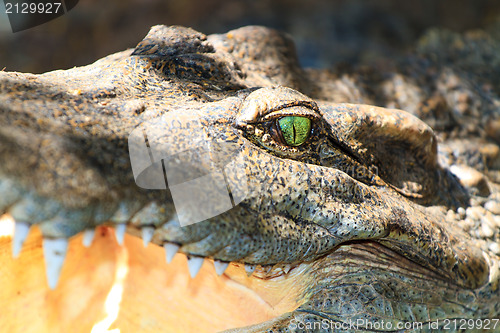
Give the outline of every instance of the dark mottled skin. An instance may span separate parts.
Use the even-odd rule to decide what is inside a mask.
[[[135,49],[114,54],[85,67],[37,75],[0,72],[0,194],[0,209],[10,213],[16,220],[39,224],[46,238],[66,238],[103,223],[128,223],[129,231],[135,234],[144,226],[155,226],[153,242],[159,245],[169,242],[181,245],[181,253],[259,266],[255,278],[270,279],[281,274],[284,263],[302,271],[299,278],[306,282],[296,310],[254,327],[237,330],[243,332],[303,332],[293,323],[345,322],[362,318],[370,322],[425,322],[447,318],[498,318],[500,314],[499,261],[497,250],[499,241],[499,192],[498,113],[490,107],[479,117],[470,117],[480,130],[465,127],[468,105],[455,112],[456,100],[467,103],[438,84],[457,62],[450,58],[446,70],[440,61],[428,56],[424,40],[421,55],[399,72],[396,68],[381,68],[385,75],[369,69],[338,72],[303,70],[298,66],[290,38],[262,27],[248,27],[209,37],[187,28],[156,26]],[[146,122],[157,136],[150,144],[169,143],[181,151],[196,148],[193,132],[186,124],[199,122],[219,161],[232,161],[239,172],[225,174],[234,192],[246,192],[244,200],[231,210],[208,220],[180,228],[169,191],[140,189],[134,182],[127,143],[131,131]],[[276,134],[276,117],[298,115],[312,119],[312,132],[306,143],[297,147],[285,146]],[[489,103],[500,91],[494,81],[486,83],[462,71],[463,63],[457,69],[455,81],[468,77],[470,104]],[[459,162],[477,169],[483,178],[481,193],[478,183],[461,181],[449,171],[448,166]],[[403,108],[437,125],[438,132],[408,112],[362,104],[341,104],[337,102],[376,103]],[[156,122],[167,112],[184,122]],[[469,150],[453,149],[455,143],[476,141]],[[489,85],[487,93],[476,94],[478,82]],[[200,160],[199,167],[208,167],[208,162],[194,153],[187,157]],[[483,223],[492,223],[493,233],[481,233]],[[481,156],[483,163],[469,162],[468,154]],[[449,112],[456,118],[448,123]]]

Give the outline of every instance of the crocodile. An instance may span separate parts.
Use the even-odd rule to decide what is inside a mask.
[[[26,256],[22,247],[29,230],[38,228],[42,234],[48,287],[56,288],[70,238],[81,234],[86,245],[91,244],[95,228],[114,227],[118,242],[123,243],[124,232],[164,248],[169,262],[177,252],[187,256],[190,275],[194,278],[205,261],[211,261],[217,274],[259,294],[271,307],[281,309],[271,319],[245,327],[226,327],[232,332],[438,331],[451,328],[457,331],[497,330],[500,313],[500,227],[500,117],[495,70],[479,66],[477,51],[499,43],[490,35],[431,32],[419,47],[419,57],[375,68],[345,68],[335,71],[300,68],[291,37],[271,29],[251,26],[208,36],[187,27],[155,25],[137,47],[108,56],[90,65],[38,75],[0,71],[0,213],[8,214],[16,223],[12,244],[14,256]],[[181,210],[174,196],[184,184],[176,178],[193,180],[215,170],[209,183],[195,183],[201,206]],[[137,170],[132,154],[147,150],[147,165]],[[216,188],[226,193],[229,207],[218,198]],[[194,215],[212,209],[213,215],[201,219]],[[449,45],[449,52],[435,53],[436,46]],[[144,146],[133,146],[133,132]],[[200,314],[193,308],[192,321]],[[171,327],[161,328],[166,331],[179,331]]]

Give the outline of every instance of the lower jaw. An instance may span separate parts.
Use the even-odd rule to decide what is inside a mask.
[[[242,267],[232,264],[221,277],[216,275],[213,266],[205,262],[195,279],[189,276],[185,255],[177,254],[171,264],[166,263],[163,249],[151,244],[145,249],[140,239],[126,235],[123,247],[117,244],[111,228],[100,227],[96,231],[95,238],[90,248],[82,247],[81,234],[70,241],[69,249],[57,288],[51,291],[46,283],[41,234],[34,227],[25,243],[19,259],[12,258],[10,237],[0,237],[0,307],[2,311],[0,318],[0,327],[7,328],[9,332],[33,331],[42,333],[59,331],[82,332],[108,332],[114,329],[133,332],[155,332],[167,330],[177,332],[215,332],[230,328],[246,326],[268,320],[298,307],[296,300],[303,287],[296,279],[301,270],[300,266],[288,275],[269,280],[247,277]]]

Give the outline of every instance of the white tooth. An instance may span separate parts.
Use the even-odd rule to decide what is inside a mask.
[[[193,279],[198,273],[204,261],[204,259],[203,257],[191,256],[193,257],[188,257],[188,266],[190,274],[190,275]]]
[[[115,227],[115,236],[119,245],[123,245],[125,232],[126,230],[126,224],[124,223],[120,223],[122,224],[117,224]]]
[[[85,231],[84,229],[82,240],[83,246],[87,248],[92,244],[94,237],[95,232],[94,229],[86,229]]]
[[[218,260],[214,260],[214,264],[215,270],[217,275],[220,276],[224,273],[227,268],[229,264],[229,262],[220,261]]]
[[[291,265],[287,264],[288,265],[284,265],[282,269],[285,274],[288,274],[292,267]]]
[[[12,244],[13,258],[17,258],[22,248],[24,242],[29,232],[30,226],[30,224],[23,222],[15,222],[15,227],[13,240]]]
[[[50,289],[55,289],[57,285],[60,273],[67,251],[68,244],[68,240],[63,238],[56,239],[43,239],[43,248],[45,260],[46,268],[46,272],[48,283]]]
[[[144,247],[148,247],[147,246],[153,237],[154,231],[155,231],[154,227],[151,226],[141,227],[142,236]]]
[[[172,243],[165,243],[163,246],[165,250],[166,255],[166,259],[167,263],[172,263],[170,262],[174,259],[173,258],[179,249],[180,247],[179,245]]]
[[[257,265],[244,264],[245,272],[246,270],[247,276],[251,277],[250,276],[252,275],[255,270],[257,266]]]

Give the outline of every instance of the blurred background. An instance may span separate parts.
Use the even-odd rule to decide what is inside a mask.
[[[480,29],[493,24],[500,11],[500,0],[426,0],[412,1],[390,0],[267,0],[236,0],[232,1],[210,0],[80,0],[76,7],[68,13],[50,22],[25,31],[12,33],[5,14],[0,17],[0,69],[38,73],[88,64],[106,55],[133,47],[145,36],[152,25],[160,24],[189,26],[205,34],[220,33],[245,25],[264,25],[289,33],[296,42],[298,55],[303,67],[331,67],[340,63],[372,63],[378,59],[388,57],[394,58],[407,52],[419,37],[428,29],[434,27],[460,32],[473,29]]]

